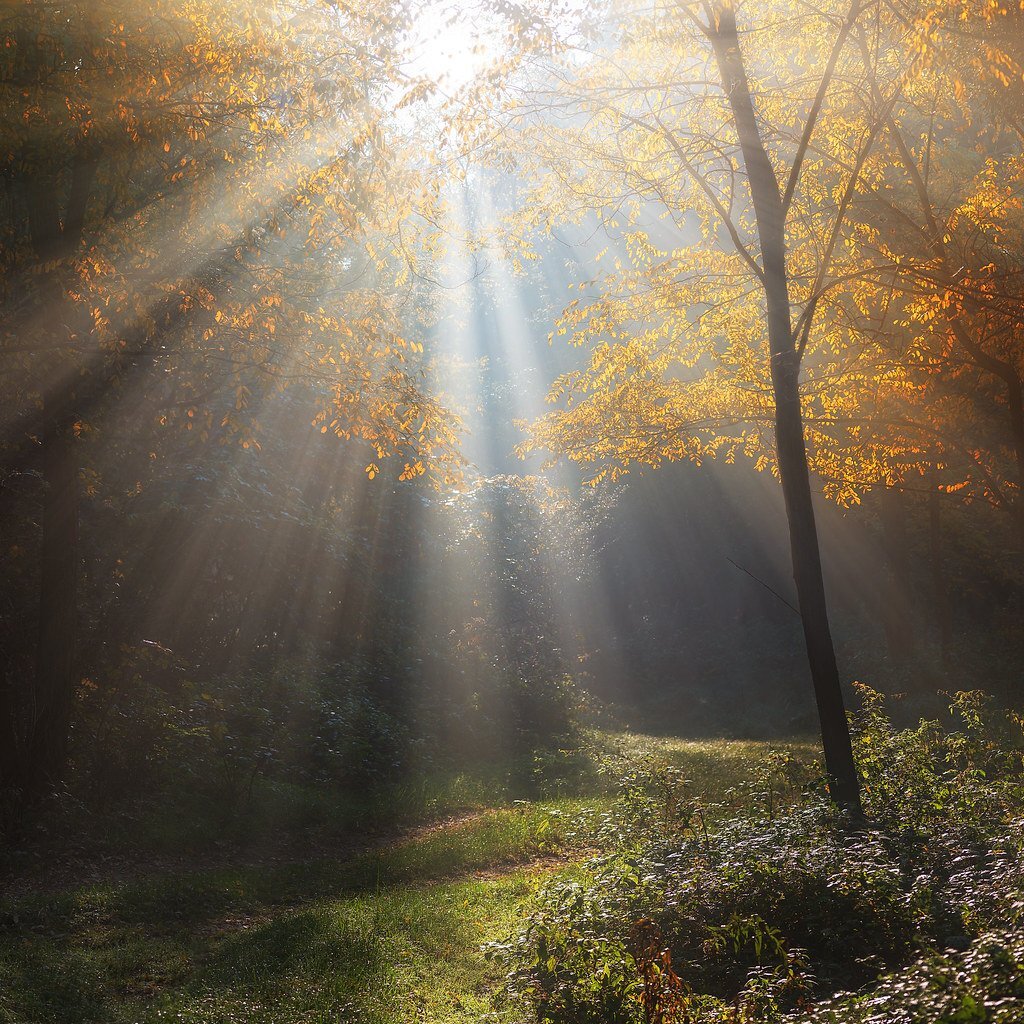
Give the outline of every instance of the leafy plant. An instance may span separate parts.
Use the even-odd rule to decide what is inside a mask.
[[[1016,1019],[985,1015],[1020,997],[1019,943],[1003,934],[1007,922],[1024,920],[1021,761],[1006,719],[992,712],[981,693],[955,694],[948,728],[931,720],[906,731],[893,728],[879,695],[862,687],[863,704],[853,726],[871,826],[854,832],[790,758],[771,753],[740,787],[744,808],[722,818],[723,807],[694,800],[683,777],[665,766],[618,765],[619,797],[614,807],[591,825],[600,852],[573,878],[556,878],[542,888],[521,931],[489,952],[504,965],[508,989],[533,1007],[539,1020],[568,1024],[667,1024],[818,1019],[879,1023],[897,1018],[873,1015],[876,996],[891,1015],[904,990],[914,989],[909,1020],[961,1022]],[[867,987],[865,997],[839,994]],[[959,960],[946,946],[967,951]]]

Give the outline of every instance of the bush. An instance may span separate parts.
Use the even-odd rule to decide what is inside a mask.
[[[976,938],[964,953],[953,950],[930,951],[905,970],[882,979],[870,992],[859,996],[843,994],[816,1007],[814,1020],[824,1024],[1015,1024],[1024,1018],[1024,932],[1004,927],[987,930]]]
[[[265,776],[301,782],[331,781],[355,787],[393,777],[413,745],[403,724],[374,697],[365,681],[370,672],[357,659],[344,665],[326,667],[301,660],[239,677],[216,677],[197,683],[164,651],[143,656],[127,651],[117,667],[106,675],[102,685],[87,681],[81,695],[73,745],[74,774],[71,785],[98,808],[129,797],[153,797],[183,786],[231,807],[248,797],[256,780]]]
[[[821,781],[802,794],[785,782],[790,766],[775,756],[752,777],[745,812],[720,821],[721,810],[687,798],[685,783],[670,771],[623,771],[619,803],[594,829],[601,852],[576,877],[555,879],[543,887],[519,934],[488,950],[504,967],[509,995],[530,1005],[539,1020],[562,1024],[655,1024],[800,1019],[871,1022],[1016,1020],[1004,1005],[1024,1012],[1023,947],[1004,928],[1023,919],[1022,761],[1007,720],[990,714],[980,694],[959,694],[952,700],[950,728],[931,721],[902,732],[891,727],[880,698],[866,689],[853,734],[872,827],[856,831],[824,800]]]
[[[81,688],[73,735],[70,792],[94,810],[160,800],[182,791],[208,798],[229,812],[245,803],[260,778],[310,785],[328,783],[360,793],[440,769],[501,765],[513,794],[534,796],[562,791],[579,784],[592,758],[582,721],[588,713],[586,695],[569,679],[550,675],[528,682],[507,665],[489,663],[476,666],[475,689],[442,696],[426,685],[417,690],[419,665],[390,665],[358,654],[334,665],[303,657],[242,675],[197,679],[169,652],[152,645],[122,650],[96,681],[86,680]]]

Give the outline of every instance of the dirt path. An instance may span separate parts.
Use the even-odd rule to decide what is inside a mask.
[[[82,888],[126,885],[159,875],[203,873],[221,869],[280,868],[319,861],[346,861],[423,840],[442,832],[455,830],[487,815],[493,808],[447,815],[433,820],[400,827],[368,830],[351,836],[310,835],[307,839],[292,833],[279,843],[260,842],[249,846],[226,845],[188,854],[150,856],[119,851],[115,854],[84,850],[54,854],[44,846],[34,849],[16,870],[0,877],[0,901],[16,901],[32,895],[51,895]]]

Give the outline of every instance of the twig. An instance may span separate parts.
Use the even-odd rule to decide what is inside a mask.
[[[763,580],[758,577],[744,567],[735,562],[733,559],[727,557],[727,560],[735,567],[749,576],[772,594],[799,616],[801,615],[799,610]]]

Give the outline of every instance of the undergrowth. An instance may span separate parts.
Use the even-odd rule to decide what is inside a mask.
[[[518,933],[487,950],[505,973],[505,997],[540,1021],[556,1024],[705,1024],[815,1020],[842,1024],[1007,1023],[1024,1019],[1024,942],[1018,933],[1024,920],[1024,768],[1020,720],[991,713],[981,693],[959,693],[952,699],[950,724],[928,721],[906,731],[892,727],[881,696],[864,687],[853,736],[870,826],[856,830],[826,800],[820,774],[783,752],[769,755],[728,800],[713,802],[697,795],[680,769],[633,767],[620,773],[618,802],[590,825],[598,852],[579,873],[553,878],[542,888]]]
[[[275,856],[252,862],[225,848],[214,863],[204,852],[159,866],[97,860],[95,877],[87,885],[62,883],[59,860],[48,861],[49,875],[21,876],[0,907],[0,1023],[5,1024],[127,1024],[187,1021],[197,1024],[409,1024],[522,1023],[521,1007],[491,998],[501,981],[498,965],[484,961],[480,946],[511,931],[541,880],[579,870],[572,862],[593,842],[625,765],[644,763],[684,770],[707,800],[725,799],[726,791],[741,784],[767,747],[756,742],[691,742],[604,733],[593,738],[594,752],[610,766],[604,778],[589,772],[572,782],[583,796],[558,796],[543,803],[512,799],[502,764],[489,776],[469,773],[446,788],[426,779],[400,808],[380,808],[380,815],[448,815],[456,802],[500,801],[505,806],[415,826],[384,846],[364,853],[294,843]],[[323,820],[337,794],[325,789],[309,817],[311,825]],[[277,820],[257,787],[253,807],[268,824]],[[336,828],[352,824],[348,804],[335,804]],[[206,822],[193,825],[199,841],[208,835]],[[107,847],[118,854],[116,835]]]

